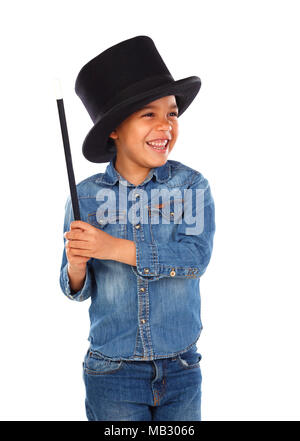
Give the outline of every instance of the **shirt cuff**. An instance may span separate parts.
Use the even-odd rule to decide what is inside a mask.
[[[202,272],[200,268],[192,264],[184,266],[180,263],[168,264],[160,263],[160,259],[166,254],[170,257],[173,253],[169,253],[168,245],[164,246],[155,242],[150,243],[142,241],[137,243],[136,244],[136,261],[137,263],[136,270],[133,268],[134,273],[140,277],[148,281],[157,280],[163,277],[176,277],[195,278],[199,278],[204,271]],[[178,247],[177,242],[174,246]]]
[[[68,262],[62,270],[61,275],[61,286],[65,295],[70,299],[72,300],[81,301],[85,300],[90,297],[91,293],[90,291],[91,289],[91,278],[90,271],[89,262],[87,262],[86,271],[86,275],[84,284],[81,290],[77,291],[77,292],[72,290],[70,284],[70,282],[68,272]]]

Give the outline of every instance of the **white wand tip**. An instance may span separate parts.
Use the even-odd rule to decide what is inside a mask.
[[[54,83],[55,95],[57,100],[63,98],[62,95],[62,91],[60,81],[58,78],[55,78],[53,79]]]

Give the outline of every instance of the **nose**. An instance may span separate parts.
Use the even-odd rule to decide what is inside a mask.
[[[172,125],[168,120],[164,120],[162,119],[158,124],[158,128],[162,129],[163,130],[172,130]]]

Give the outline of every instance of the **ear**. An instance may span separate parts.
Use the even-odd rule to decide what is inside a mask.
[[[116,130],[113,130],[109,136],[110,137],[113,139],[116,139],[117,137]]]

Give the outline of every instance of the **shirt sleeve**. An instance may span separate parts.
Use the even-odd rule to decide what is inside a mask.
[[[210,261],[213,248],[213,242],[215,231],[215,208],[214,201],[208,181],[199,172],[195,172],[192,183],[188,188],[192,191],[192,197],[186,200],[190,202],[185,202],[181,220],[175,233],[175,240],[160,243],[153,239],[152,242],[140,241],[136,243],[136,259],[137,263],[136,268],[132,267],[134,272],[140,277],[149,281],[157,280],[163,277],[200,278],[204,273]],[[193,224],[186,222],[184,210],[192,215],[195,220]],[[186,192],[183,198],[186,199]]]
[[[68,274],[68,262],[65,249],[65,246],[64,247],[61,266],[60,271],[60,277],[59,281],[62,292],[66,295],[69,299],[79,301],[83,301],[87,299],[91,296],[92,283],[94,283],[94,278],[93,269],[91,263],[91,259],[87,262],[86,271],[86,275],[84,284],[81,290],[77,291],[73,291],[70,286],[70,282]],[[65,217],[64,221],[63,234],[70,229],[70,224],[74,219],[72,206],[70,196],[69,196],[66,203],[65,208]],[[65,245],[66,239],[63,235],[64,239],[64,245]]]

